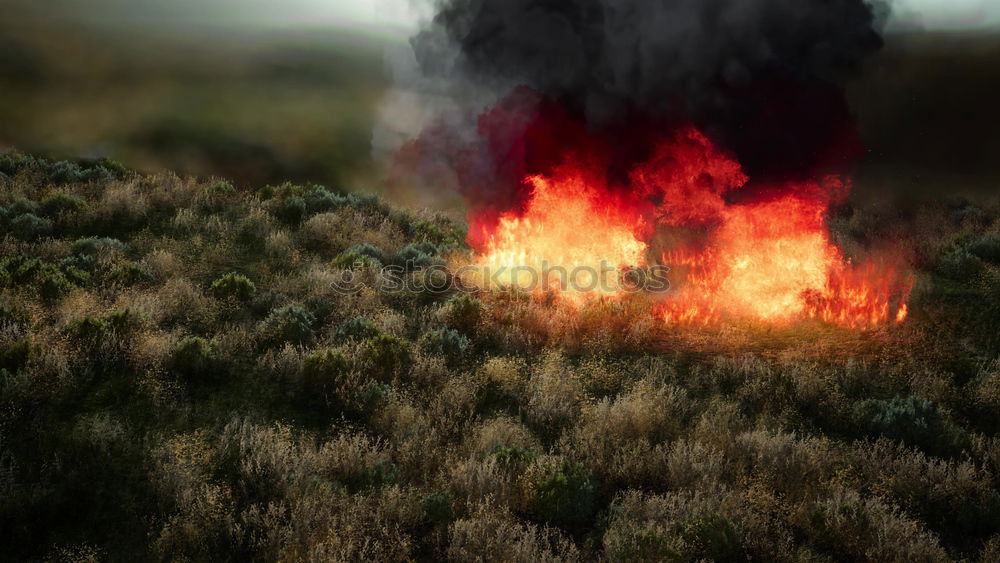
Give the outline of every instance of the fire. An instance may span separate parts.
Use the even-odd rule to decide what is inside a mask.
[[[769,202],[730,206],[723,213],[722,224],[714,233],[708,246],[696,251],[676,250],[664,253],[663,262],[687,271],[685,281],[678,292],[660,306],[658,313],[666,321],[712,323],[727,317],[739,317],[775,323],[784,323],[805,318],[818,319],[828,323],[854,328],[868,328],[889,322],[894,299],[904,299],[909,288],[901,281],[896,269],[870,261],[859,267],[846,260],[839,248],[830,242],[825,222],[827,202],[790,195]],[[900,303],[892,319],[900,323],[907,315],[905,303]]]
[[[620,271],[646,266],[655,232],[681,232],[673,238],[695,243],[676,243],[659,254],[661,264],[671,267],[673,291],[661,298],[652,313],[668,323],[712,324],[728,319],[747,319],[780,325],[808,318],[851,328],[869,328],[906,319],[908,288],[897,268],[871,261],[854,265],[830,239],[826,218],[831,204],[845,197],[849,185],[833,177],[817,182],[787,183],[766,188],[755,184],[755,195],[740,196],[750,180],[737,162],[698,131],[687,126],[661,139],[643,162],[633,163],[625,174],[613,174],[605,154],[584,142],[544,173],[524,174],[522,206],[495,214],[473,213],[469,221],[475,227],[469,238],[479,252],[475,264],[485,286],[513,286],[532,291],[553,292],[573,304],[593,298],[620,298],[626,290],[617,282]]]
[[[530,198],[523,214],[507,213],[502,215],[493,233],[483,233],[488,250],[476,260],[477,269],[490,283],[538,291],[553,291],[572,301],[579,302],[592,296],[612,296],[620,292],[617,273],[627,268],[644,266],[648,245],[637,238],[637,231],[642,229],[643,219],[629,208],[604,197],[603,191],[595,188],[595,183],[571,169],[555,177],[531,176],[526,181],[531,187]]]

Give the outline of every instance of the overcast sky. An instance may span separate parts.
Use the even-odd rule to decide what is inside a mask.
[[[169,22],[198,23],[208,26],[235,26],[245,24],[266,25],[337,24],[353,26],[363,30],[400,32],[414,28],[422,15],[426,18],[431,0],[52,0],[46,5],[38,0],[21,0],[44,14],[63,13],[69,16],[76,15],[96,21],[139,22],[152,24]],[[894,0],[894,24],[911,27],[915,24],[934,29],[969,29],[1000,28],[1000,0]]]
[[[977,28],[1000,26],[1000,0],[894,0],[896,22],[909,23],[919,23],[932,28]],[[324,11],[333,19],[367,25],[412,26],[419,16],[421,0],[292,0],[293,3],[301,3],[304,8]]]

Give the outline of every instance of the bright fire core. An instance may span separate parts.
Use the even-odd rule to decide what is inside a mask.
[[[504,213],[481,238],[485,242],[475,262],[484,274],[503,272],[488,282],[530,290],[554,292],[573,304],[593,298],[617,298],[624,293],[607,269],[645,268],[655,229],[684,229],[700,233],[662,251],[659,262],[671,269],[671,288],[654,310],[665,322],[705,324],[740,318],[774,323],[813,319],[851,328],[868,328],[905,319],[908,287],[897,268],[872,262],[853,265],[831,241],[825,217],[837,190],[814,183],[781,187],[757,201],[729,205],[723,196],[748,182],[737,163],[717,149],[699,132],[688,129],[662,145],[653,159],[635,169],[629,177],[633,191],[615,190],[593,166],[566,165],[549,176],[530,176],[524,180],[531,190],[521,211]],[[829,181],[834,188],[844,188],[839,181]]]

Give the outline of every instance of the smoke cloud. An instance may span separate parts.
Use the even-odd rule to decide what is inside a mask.
[[[887,5],[863,0],[440,0],[435,15],[411,41],[414,72],[406,72],[405,89],[427,100],[432,109],[416,139],[396,155],[416,177],[429,170],[440,176],[446,170],[475,213],[515,210],[526,200],[524,175],[549,173],[567,154],[600,155],[610,177],[608,184],[631,190],[630,171],[653,156],[658,141],[691,124],[738,160],[753,182],[763,184],[813,179],[829,173],[848,173],[862,151],[844,92],[844,84],[882,44],[881,27],[888,15]]]
[[[853,129],[842,89],[843,81],[858,69],[863,60],[882,46],[880,31],[886,8],[860,0],[447,0],[441,3],[435,19],[412,41],[419,65],[427,76],[443,79],[456,97],[485,88],[501,95],[519,86],[529,87],[581,116],[591,128],[601,129],[628,120],[690,120],[735,152],[753,174],[808,172],[815,167],[835,165],[850,154]]]

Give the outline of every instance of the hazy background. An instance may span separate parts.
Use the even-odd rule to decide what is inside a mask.
[[[143,170],[173,169],[184,173],[226,176],[248,187],[285,180],[374,186],[377,169],[371,158],[371,131],[383,94],[390,85],[384,58],[387,50],[399,51],[419,20],[428,16],[428,5],[407,0],[53,0],[0,0],[0,145],[60,157],[111,157]],[[1000,3],[993,0],[904,0],[897,2],[884,53],[871,62],[864,77],[851,87],[851,97],[869,153],[859,173],[859,182],[918,190],[1000,187],[1000,112],[995,98],[1000,86]]]

